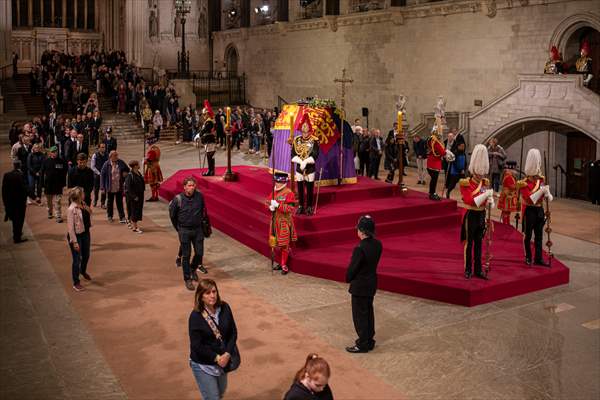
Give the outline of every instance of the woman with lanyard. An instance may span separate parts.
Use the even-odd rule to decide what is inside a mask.
[[[229,305],[221,300],[216,283],[210,279],[201,279],[196,289],[194,307],[189,318],[190,354],[190,365],[203,399],[208,400],[217,400],[223,398],[227,385],[227,373],[239,368],[240,358],[237,346],[237,330],[232,311]]]

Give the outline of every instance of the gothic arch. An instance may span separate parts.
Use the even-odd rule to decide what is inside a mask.
[[[224,54],[224,61],[227,73],[234,76],[238,75],[239,61],[239,53],[236,47],[232,42],[226,48]]]
[[[565,54],[567,43],[570,37],[578,30],[586,27],[590,27],[600,32],[600,16],[590,12],[582,13],[571,15],[560,22],[552,34],[547,50],[551,48],[551,46],[556,45],[559,51],[563,54]]]

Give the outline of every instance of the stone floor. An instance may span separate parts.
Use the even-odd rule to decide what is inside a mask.
[[[298,332],[309,332],[317,337],[332,366],[334,376],[361,372],[370,385],[378,379],[395,390],[398,396],[387,394],[384,398],[431,399],[595,399],[600,397],[600,251],[598,208],[579,202],[559,200],[554,203],[554,254],[571,269],[571,284],[472,308],[461,307],[380,291],[375,299],[377,340],[376,350],[366,355],[349,356],[337,351],[354,339],[347,288],[344,284],[293,274],[283,277],[269,273],[268,260],[217,231],[206,243],[206,260],[220,278],[239,286],[260,304],[273,309],[271,321],[274,325],[294,323]],[[94,321],[93,306],[77,298],[68,287],[68,267],[56,266],[62,256],[68,266],[68,255],[54,252],[48,233],[41,234],[32,241],[18,246],[11,245],[8,223],[0,227],[1,290],[0,349],[0,399],[25,398],[142,398],[123,373],[113,348],[106,345],[105,335]],[[197,149],[186,145],[163,145],[161,163],[165,177],[179,169],[199,166]],[[144,212],[146,218],[159,227],[170,240],[174,237],[166,212],[166,203],[147,203]],[[264,392],[234,387],[227,398],[278,398],[286,390]],[[128,144],[120,150],[122,159],[142,158],[142,145]],[[338,381],[338,398],[379,398],[359,389],[349,396]],[[264,161],[256,156],[234,153],[234,164],[260,164]],[[110,270],[110,260],[93,258],[91,266],[95,271]],[[264,368],[265,362],[249,350],[248,367]],[[169,290],[181,297],[185,290],[178,280]],[[31,232],[43,232],[42,227],[33,222],[26,235],[31,238]],[[190,372],[182,371],[187,388],[192,384]],[[174,370],[185,370],[185,364],[168,365]],[[125,301],[126,293],[114,297],[114,302]],[[413,170],[406,182],[414,188]],[[247,372],[239,370],[237,377],[244,381]],[[173,398],[157,391],[155,398]],[[185,354],[173,354],[173,360],[185,358]],[[224,156],[220,152],[217,165],[223,165]],[[165,338],[165,344],[176,340],[173,335]],[[1,162],[2,172],[7,168],[4,156]],[[147,235],[156,234],[159,228],[152,228]],[[7,154],[7,147],[0,147],[1,154]],[[299,365],[302,360],[293,360],[293,365]]]

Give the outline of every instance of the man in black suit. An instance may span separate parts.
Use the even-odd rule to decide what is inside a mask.
[[[27,202],[27,187],[24,176],[20,169],[22,164],[18,159],[13,162],[14,170],[4,174],[2,185],[2,195],[5,208],[5,221],[12,220],[13,240],[15,244],[26,241],[27,239],[22,238],[22,230],[25,218]]]
[[[369,215],[360,217],[357,227],[358,236],[361,240],[358,246],[354,248],[351,260],[346,275],[346,282],[350,284],[349,291],[352,296],[352,315],[354,324],[358,337],[354,346],[346,347],[347,351],[353,353],[365,353],[373,349],[375,345],[374,334],[375,336],[373,302],[377,287],[377,279],[376,270],[382,251],[382,243],[375,238],[375,223]]]

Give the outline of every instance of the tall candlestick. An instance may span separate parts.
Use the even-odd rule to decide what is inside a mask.
[[[231,116],[231,109],[230,107],[226,107],[226,128],[228,129],[230,128]]]
[[[403,112],[399,111],[398,110],[397,117],[398,132],[402,132]]]

